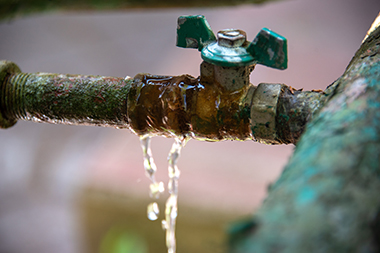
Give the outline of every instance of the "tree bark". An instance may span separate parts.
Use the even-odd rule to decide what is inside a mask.
[[[379,252],[380,248],[380,86],[380,28],[378,15],[377,26],[362,44],[342,76],[333,85],[335,91],[331,98],[307,126],[288,164],[277,182],[270,187],[268,195],[261,208],[247,221],[235,225],[230,232],[230,253],[264,252]]]

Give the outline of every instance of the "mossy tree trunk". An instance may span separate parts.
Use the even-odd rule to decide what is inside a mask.
[[[262,206],[249,221],[239,224],[230,233],[230,251],[235,253],[260,252],[287,252],[292,253],[303,252],[380,252],[380,27],[378,26],[362,44],[342,76],[333,84],[336,88],[334,94],[321,110],[307,126],[305,132],[298,143],[293,155],[278,181],[271,186],[267,197]]]

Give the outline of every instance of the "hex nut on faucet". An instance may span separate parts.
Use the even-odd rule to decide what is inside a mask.
[[[246,34],[244,31],[236,29],[224,29],[226,30],[219,31],[217,35],[218,41],[218,45],[229,48],[239,47],[243,45],[246,41]]]

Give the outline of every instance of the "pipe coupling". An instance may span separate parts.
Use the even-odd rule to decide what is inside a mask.
[[[251,124],[251,128],[252,134],[258,143],[259,142],[265,144],[282,144],[278,140],[276,124],[276,113],[279,99],[282,91],[285,86],[284,84],[260,83],[254,93],[252,98],[251,115],[250,113]]]

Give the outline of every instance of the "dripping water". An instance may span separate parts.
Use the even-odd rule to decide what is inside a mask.
[[[141,146],[143,151],[144,164],[145,172],[146,176],[150,179],[151,183],[149,188],[150,190],[149,194],[151,198],[155,199],[159,199],[160,194],[164,192],[164,186],[163,182],[157,182],[155,176],[157,168],[153,159],[151,150],[150,145],[151,138],[148,134],[140,137]],[[147,212],[148,218],[151,220],[157,220],[159,213],[159,208],[157,202],[153,202],[148,205]]]
[[[168,172],[169,178],[168,187],[169,197],[166,202],[165,209],[165,218],[162,222],[162,227],[166,232],[166,245],[168,249],[168,253],[176,253],[175,225],[178,212],[178,181],[180,174],[177,164],[181,150],[188,140],[188,138],[182,138],[176,137],[168,156]],[[160,194],[164,192],[164,187],[163,182],[156,182],[155,175],[157,168],[154,162],[150,146],[151,136],[145,135],[140,137],[141,144],[143,151],[145,174],[151,180],[150,189],[150,197],[154,199],[159,199]],[[159,208],[157,202],[151,202],[147,208],[147,215],[149,220],[157,220],[159,215]]]
[[[147,209],[147,213],[148,219],[153,220],[157,220],[159,213],[159,208],[157,203],[155,202],[153,202],[149,204]]]
[[[168,158],[168,171],[169,177],[168,190],[170,195],[166,202],[165,211],[165,220],[162,221],[162,226],[165,231],[166,229],[166,245],[168,249],[168,253],[176,253],[176,245],[175,230],[176,220],[178,212],[178,180],[180,175],[180,171],[177,165],[178,160],[182,147],[186,144],[187,140],[186,138],[181,139],[177,137],[174,142],[170,151]]]

